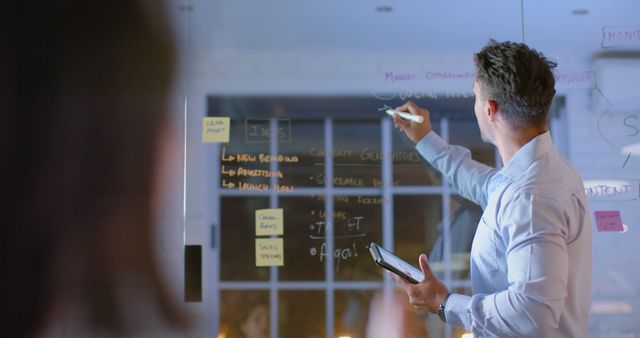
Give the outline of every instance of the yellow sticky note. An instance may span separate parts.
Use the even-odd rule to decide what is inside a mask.
[[[202,141],[206,143],[229,143],[230,127],[230,117],[205,117],[203,120],[203,126]]]
[[[260,267],[267,266],[284,266],[284,259],[283,238],[258,238],[255,240],[256,248],[256,266]]]
[[[280,209],[264,209],[256,210],[255,215],[256,236],[281,235],[284,233],[283,209],[279,208]]]

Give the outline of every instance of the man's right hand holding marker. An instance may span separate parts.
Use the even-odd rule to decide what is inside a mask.
[[[394,114],[393,119],[395,127],[406,134],[408,138],[412,140],[415,143],[419,142],[425,135],[432,131],[429,110],[418,107],[415,103],[408,101],[403,105],[395,109],[396,110],[402,112],[407,112],[416,115],[420,115],[424,117],[424,122],[418,123],[401,118],[398,114]]]

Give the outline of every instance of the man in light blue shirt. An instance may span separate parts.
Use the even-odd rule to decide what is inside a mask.
[[[410,284],[395,278],[405,288],[414,307],[436,313],[448,324],[471,330],[476,337],[584,337],[587,331],[591,293],[591,223],[582,181],[576,170],[555,148],[548,130],[546,116],[554,94],[554,78],[551,71],[555,64],[536,51],[522,44],[508,42],[498,43],[493,40],[474,56],[477,72],[473,88],[475,99],[474,109],[483,140],[496,146],[505,165],[500,171],[473,160],[468,149],[449,145],[432,131],[428,111],[408,102],[396,110],[424,116],[425,122],[420,124],[394,116],[394,124],[414,142],[419,153],[438,170],[461,195],[480,205],[484,210],[472,243],[470,268],[473,295],[452,294],[431,272],[425,254],[418,259],[426,278],[419,284]]]

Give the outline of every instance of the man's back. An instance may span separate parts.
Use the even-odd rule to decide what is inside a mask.
[[[472,87],[475,97],[474,110],[482,140],[495,145],[505,166],[501,171],[473,160],[468,149],[449,145],[434,133],[429,118],[429,112],[409,101],[395,110],[422,116],[425,122],[406,121],[394,114],[394,124],[414,142],[419,153],[443,175],[459,194],[475,202],[485,209],[477,228],[471,250],[471,266],[472,296],[453,293],[431,273],[428,263],[422,255],[419,261],[426,278],[415,287],[396,278],[406,289],[411,305],[436,313],[448,324],[468,328],[477,337],[579,337],[585,335],[588,323],[591,281],[591,224],[581,178],[573,167],[555,150],[548,130],[547,115],[555,93],[555,81],[552,70],[558,65],[524,44],[505,41],[501,43],[492,40],[473,56],[477,75]]]
[[[499,312],[504,316],[505,324],[512,327],[514,332],[536,332],[536,326],[550,325],[548,333],[550,337],[580,337],[586,334],[589,311],[591,280],[591,224],[581,179],[574,167],[553,147],[549,133],[544,133],[525,145],[490,181],[488,203],[479,225],[472,250],[471,262],[473,294],[491,294],[506,290],[512,291],[496,297]],[[523,311],[544,322],[528,321],[505,322],[507,318],[521,317]],[[544,308],[551,309],[550,316],[537,314],[544,312]],[[526,307],[531,301],[544,305]],[[513,308],[513,303],[523,305],[520,309]],[[541,333],[546,331],[540,327]]]

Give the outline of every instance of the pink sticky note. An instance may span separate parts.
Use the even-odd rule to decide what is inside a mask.
[[[620,214],[620,211],[595,211],[595,218],[597,226],[598,231],[609,231],[620,232],[624,231],[622,222]]]

